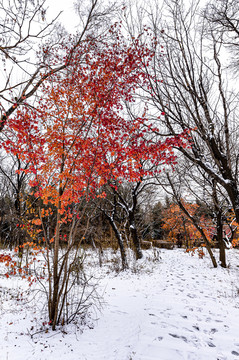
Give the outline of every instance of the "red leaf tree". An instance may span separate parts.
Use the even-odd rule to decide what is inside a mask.
[[[39,207],[39,221],[35,222],[35,226],[40,226],[47,245],[48,273],[48,299],[49,319],[54,329],[61,321],[67,305],[66,299],[70,284],[72,271],[77,258],[77,250],[73,256],[69,256],[74,244],[77,227],[80,221],[79,213],[82,200],[96,195],[98,189],[112,179],[134,181],[139,181],[148,172],[141,165],[144,160],[149,160],[155,165],[159,164],[164,158],[167,163],[175,160],[172,147],[183,143],[186,133],[181,137],[168,139],[163,143],[151,136],[151,127],[141,127],[147,120],[142,117],[132,120],[124,115],[124,103],[134,102],[134,93],[146,80],[143,63],[150,61],[153,54],[136,39],[130,44],[124,41],[117,29],[111,28],[111,41],[100,37],[97,42],[88,39],[72,54],[71,65],[62,73],[53,74],[42,86],[41,98],[37,99],[34,107],[16,111],[16,116],[9,121],[7,136],[9,140],[3,145],[7,151],[18,154],[20,158],[30,164],[26,171],[33,175],[30,184],[34,190],[35,196],[42,199],[43,204],[55,209],[56,216],[54,237],[50,239],[45,228],[44,218],[45,210]],[[59,245],[62,226],[67,221],[69,225],[67,247],[63,256],[59,259]],[[54,242],[54,250],[53,263],[51,264],[49,255],[51,242]],[[67,49],[72,46],[65,46],[64,50],[68,58]],[[71,316],[62,320],[67,321],[73,320]]]

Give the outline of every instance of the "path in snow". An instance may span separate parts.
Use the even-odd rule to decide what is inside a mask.
[[[206,268],[202,260],[191,258],[183,252],[174,251],[170,252],[165,251],[162,255],[162,261],[150,275],[136,276],[119,276],[109,283],[106,293],[106,300],[109,304],[95,329],[90,348],[87,347],[89,332],[85,332],[82,337],[82,345],[87,351],[81,350],[80,354],[86,359],[112,359],[119,360],[132,358],[137,360],[212,359],[239,359],[239,329],[238,318],[239,314],[238,307],[234,308],[229,305],[239,306],[239,300],[233,292],[233,280],[229,270]]]

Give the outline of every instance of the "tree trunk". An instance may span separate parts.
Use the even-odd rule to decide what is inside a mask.
[[[56,326],[58,311],[58,304],[59,298],[58,300],[59,290],[59,281],[58,268],[59,248],[59,242],[60,222],[60,214],[58,211],[57,216],[57,222],[55,238],[54,245],[53,269],[53,285],[52,294],[48,294],[51,295],[52,301],[50,302],[49,315],[49,319],[52,325],[52,329],[55,330]]]
[[[219,246],[219,255],[220,265],[225,268],[226,268],[226,261],[225,244],[223,238],[223,226],[222,217],[222,213],[221,209],[220,209],[217,214],[217,239]]]
[[[21,218],[21,198],[20,189],[21,185],[19,185],[19,180],[18,183],[18,187],[16,190],[16,197],[14,205],[15,207],[16,215],[19,222]],[[22,231],[18,231],[17,236],[17,237],[18,255],[21,260],[23,256],[23,246],[22,248],[23,242],[23,236]]]
[[[222,213],[222,209],[219,203],[218,197],[217,195],[217,191],[216,186],[217,188],[217,183],[214,179],[213,184],[213,194],[212,192],[213,200],[216,212],[217,232],[216,237],[218,242],[219,250],[219,255],[220,265],[225,268],[226,268],[226,261],[225,244],[223,238],[223,226]]]
[[[234,210],[236,218],[237,223],[239,223],[239,192],[237,186],[234,182],[232,182],[225,186],[225,190],[226,189],[232,204],[232,206]]]
[[[110,223],[111,226],[114,232],[119,245],[120,249],[122,264],[122,269],[125,270],[128,268],[128,264],[126,255],[123,241],[122,236],[117,227],[114,221],[111,217],[106,214],[105,214]]]
[[[141,244],[140,239],[139,239],[137,230],[135,226],[134,212],[129,211],[129,221],[130,233],[132,238],[136,260],[140,259],[144,256],[143,255],[141,248]]]

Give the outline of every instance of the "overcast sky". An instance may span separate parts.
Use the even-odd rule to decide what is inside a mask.
[[[47,8],[48,6],[47,13],[47,17],[48,21],[49,21],[55,17],[56,17],[59,12],[63,11],[61,15],[60,16],[59,20],[65,27],[70,33],[75,32],[76,28],[79,23],[79,19],[75,12],[74,7],[75,0],[47,0],[46,3]]]

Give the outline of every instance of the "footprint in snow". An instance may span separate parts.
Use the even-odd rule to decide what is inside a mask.
[[[163,340],[163,337],[161,336],[157,337],[153,340],[156,341],[154,340],[161,341]]]
[[[186,315],[181,315],[182,318],[187,319],[189,317]]]
[[[195,325],[191,326],[196,330],[199,331],[201,329],[197,326]]]
[[[208,342],[208,346],[211,347],[216,347],[216,345],[211,342]]]
[[[196,298],[198,296],[194,294],[187,294],[188,297],[192,298]]]
[[[187,338],[185,336],[181,336],[176,334],[169,333],[169,335],[173,337],[178,339],[182,339],[183,341],[188,342]]]

